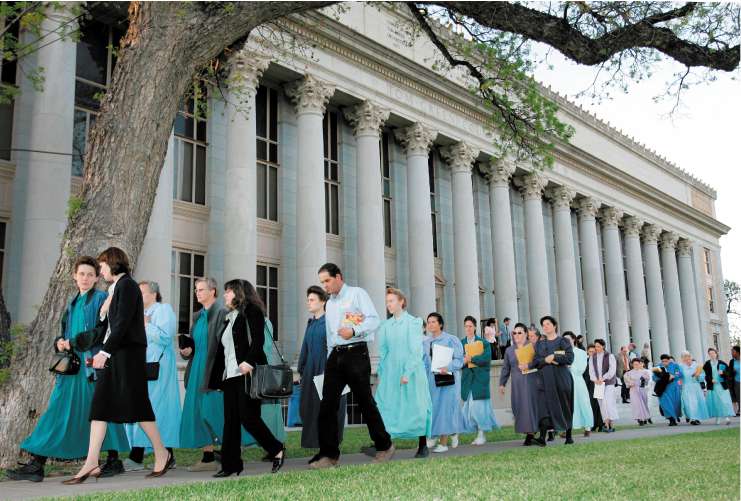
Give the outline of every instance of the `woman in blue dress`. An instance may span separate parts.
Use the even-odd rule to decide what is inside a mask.
[[[575,334],[570,331],[566,331],[563,336],[571,342],[574,354],[574,359],[569,368],[573,381],[573,393],[574,399],[572,425],[572,429],[584,429],[584,436],[589,436],[591,430],[594,425],[594,419],[589,392],[585,381],[583,375],[589,361],[587,352],[577,347]]]
[[[377,372],[379,380],[375,395],[375,399],[387,431],[393,438],[419,439],[417,458],[429,456],[426,439],[431,430],[432,416],[432,403],[424,363],[422,321],[406,312],[406,298],[399,289],[388,288],[386,295],[386,306],[391,317],[382,322],[377,332],[379,360]]]
[[[15,480],[43,481],[44,476],[44,466],[47,458],[68,460],[81,459],[87,455],[90,431],[89,413],[94,387],[94,370],[86,365],[86,359],[93,357],[91,351],[78,351],[74,345],[76,337],[82,332],[92,329],[96,326],[100,310],[106,300],[107,294],[95,288],[100,269],[96,258],[82,255],[75,263],[73,276],[79,292],[68,302],[62,321],[61,336],[54,340],[55,351],[71,350],[79,356],[83,365],[76,375],[56,375],[55,382],[46,411],[41,416],[31,435],[19,447],[31,455],[31,460],[19,468],[7,471],[8,477]],[[119,424],[109,423],[102,449],[108,450],[108,459],[102,470],[123,471],[118,458],[118,452],[128,451],[129,447],[123,426]],[[96,346],[93,351],[98,352],[101,346]]]
[[[424,358],[432,404],[432,420],[430,436],[439,438],[439,442],[431,452],[442,453],[448,451],[448,438],[452,435],[451,447],[455,448],[458,444],[458,433],[463,429],[463,417],[460,403],[461,381],[460,371],[463,365],[464,353],[463,346],[458,338],[448,333],[443,331],[444,323],[443,317],[438,313],[432,313],[428,315],[426,326],[428,334],[424,340]],[[453,350],[452,360],[447,366],[442,368],[436,373],[432,373],[432,356],[434,346],[443,346]],[[444,380],[452,374],[454,384],[445,384]]]
[[[730,417],[734,416],[735,414],[730,393],[728,389],[729,383],[727,376],[728,364],[718,359],[718,354],[715,348],[708,348],[709,359],[705,363],[703,368],[705,375],[705,380],[707,391],[706,399],[709,417],[716,417],[716,424],[720,424],[721,418],[725,418],[725,425],[730,425]]]
[[[483,353],[472,356],[464,354],[464,365],[462,369],[461,398],[463,402],[463,428],[465,432],[470,433],[476,432],[477,436],[471,444],[476,446],[486,444],[485,432],[499,428],[491,404],[490,391],[491,345],[484,339],[476,335],[476,320],[471,316],[466,316],[464,320],[464,327],[466,334],[462,341],[464,352],[468,344],[481,343],[483,347]]]
[[[703,391],[698,379],[702,373],[702,368],[692,359],[691,355],[687,350],[681,353],[681,362],[679,366],[681,373],[681,391],[682,409],[686,418],[690,419],[690,424],[695,425],[701,424],[701,421],[709,418],[707,406]]]
[[[148,391],[163,444],[174,456],[173,449],[179,447],[179,438],[181,414],[179,386],[173,341],[177,331],[177,319],[170,304],[163,303],[158,284],[152,280],[139,283],[143,299],[145,327],[147,342],[146,358],[148,363],[159,363],[158,379],[148,381]],[[134,471],[142,469],[145,450],[151,448],[151,442],[138,424],[126,424],[126,431],[132,448],[128,459],[124,461],[125,471]]]

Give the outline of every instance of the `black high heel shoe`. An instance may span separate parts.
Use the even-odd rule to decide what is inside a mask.
[[[271,473],[276,473],[281,469],[285,462],[286,456],[286,450],[285,445],[282,450],[282,453],[280,457],[274,457],[272,461],[272,468]]]
[[[161,470],[157,471],[152,471],[150,474],[146,475],[146,478],[152,478],[164,476],[168,470],[171,469],[175,462],[175,459],[172,453],[168,451],[168,458],[165,465]]]
[[[242,471],[241,468],[239,471],[233,472],[222,470],[221,470],[212,476],[215,478],[223,478],[231,476],[232,474],[236,474],[236,476],[239,476]]]
[[[91,475],[97,481],[99,476],[101,472],[100,470],[100,466],[96,466],[84,474],[78,477],[77,476],[67,480],[61,481],[65,485],[76,485],[84,483]],[[97,470],[97,473],[94,474],[92,473]]]

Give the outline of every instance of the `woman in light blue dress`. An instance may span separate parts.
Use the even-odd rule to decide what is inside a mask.
[[[452,435],[451,447],[455,448],[458,444],[458,433],[463,429],[463,417],[460,404],[461,378],[460,371],[463,365],[464,350],[459,338],[443,331],[444,323],[443,317],[438,313],[431,313],[427,319],[427,335],[424,340],[424,359],[432,403],[432,420],[430,436],[439,438],[439,442],[435,447],[432,452],[440,453],[448,451],[448,437]],[[448,375],[453,375],[455,381],[450,385],[438,386],[441,382],[436,383],[436,374],[432,372],[432,355],[434,346],[443,346],[453,350],[452,360],[446,367],[442,367],[437,374],[441,375],[440,379],[444,379]]]
[[[574,401],[573,408],[572,429],[578,429],[583,428],[585,436],[589,436],[589,433],[594,425],[594,418],[592,410],[590,396],[583,374],[588,364],[588,357],[587,352],[581,349],[576,346],[576,337],[572,331],[566,331],[563,336],[569,340],[573,346],[574,360],[569,368],[573,379],[573,397]]]
[[[721,418],[725,418],[725,425],[730,425],[730,417],[735,416],[731,397],[728,387],[729,383],[727,379],[728,364],[718,359],[718,354],[714,347],[708,349],[709,358],[705,363],[703,369],[704,369],[707,392],[706,399],[709,417],[716,417],[716,424],[720,424]]]
[[[174,455],[173,449],[179,447],[179,438],[181,422],[181,414],[179,385],[173,340],[177,333],[177,320],[171,305],[163,303],[158,284],[152,281],[140,282],[144,307],[145,328],[147,339],[147,347],[146,358],[148,363],[159,362],[159,371],[157,379],[148,381],[148,391],[163,444]],[[151,442],[138,424],[126,424],[127,435],[132,449],[128,459],[123,463],[128,472],[141,469],[145,450],[151,450]]]
[[[687,351],[681,353],[681,362],[679,366],[681,373],[681,393],[682,409],[685,416],[690,420],[690,424],[695,425],[699,425],[701,421],[709,418],[707,406],[703,390],[698,379],[702,371],[698,364],[692,360],[691,354]]]
[[[387,431],[393,438],[419,439],[417,457],[426,457],[428,453],[426,439],[431,430],[432,418],[432,404],[424,362],[422,320],[413,316],[406,312],[406,299],[402,292],[396,289],[387,289],[386,305],[391,317],[382,322],[377,332],[379,363],[377,371],[379,381],[375,395],[375,399]]]

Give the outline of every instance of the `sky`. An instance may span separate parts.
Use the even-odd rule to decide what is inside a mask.
[[[741,171],[739,163],[739,143],[741,139],[738,121],[741,116],[741,82],[732,80],[729,74],[719,74],[717,81],[703,83],[683,91],[682,108],[671,117],[668,113],[672,107],[671,101],[655,103],[652,97],[666,93],[667,83],[679,68],[678,63],[668,62],[659,65],[650,79],[631,86],[626,94],[617,89],[611,92],[612,97],[593,104],[590,97],[575,98],[575,94],[590,86],[595,76],[595,69],[573,63],[554,51],[548,56],[553,69],[542,66],[535,73],[536,78],[562,94],[566,93],[571,101],[582,104],[587,110],[625,132],[712,187],[717,191],[716,218],[733,229],[720,239],[722,265],[724,278],[741,282],[741,184]]]

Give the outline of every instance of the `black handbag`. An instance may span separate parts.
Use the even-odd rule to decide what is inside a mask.
[[[454,385],[455,379],[453,374],[444,374],[436,373],[434,375],[435,387],[442,387]]]
[[[159,376],[160,362],[164,354],[164,350],[157,362],[147,362],[145,372],[147,381],[153,381],[157,380]]]
[[[271,400],[280,400],[290,398],[293,392],[293,373],[290,367],[285,361],[272,336],[270,336],[273,346],[280,358],[280,363],[273,365],[268,364],[264,365],[257,365],[253,370],[250,378],[245,378],[245,391],[252,399]]]
[[[48,371],[61,375],[75,375],[79,372],[81,365],[81,361],[78,355],[71,351],[64,351],[56,352],[53,357],[53,361]]]

